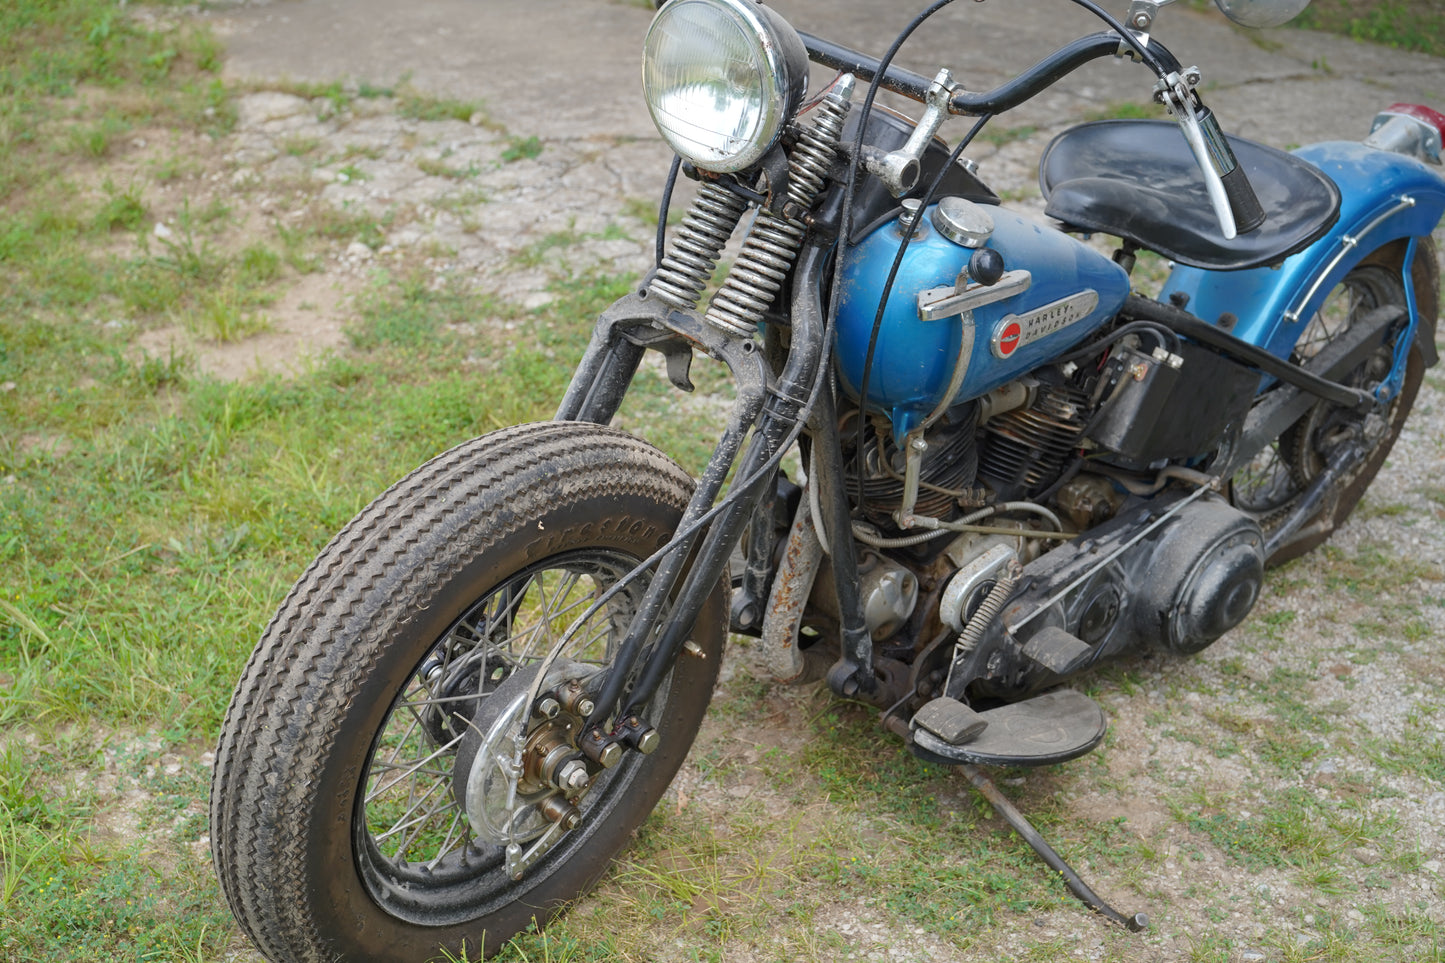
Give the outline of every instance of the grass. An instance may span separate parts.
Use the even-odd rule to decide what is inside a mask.
[[[255,194],[166,202],[213,169],[204,150],[174,149],[152,164],[123,164],[136,129],[223,138],[236,116],[213,37],[186,27],[149,34],[105,0],[18,0],[0,13],[0,485],[0,959],[253,960],[214,884],[205,849],[206,752],[254,639],[298,572],[367,499],[441,449],[495,427],[549,416],[597,312],[633,285],[636,278],[577,269],[570,248],[623,236],[615,229],[557,231],[522,249],[512,267],[549,272],[553,301],[533,312],[405,260],[369,275],[350,305],[346,346],[293,374],[226,382],[204,374],[192,356],[137,350],[145,333],[181,325],[205,344],[243,343],[265,328],[280,292],[355,240],[379,252],[402,214],[313,203],[320,186],[296,186],[295,215],[235,241]],[[1195,661],[1136,660],[1103,669],[1087,683],[1120,722],[1099,754],[1048,771],[999,773],[1002,786],[1074,865],[1121,907],[1156,913],[1156,934],[1140,938],[1106,928],[1076,906],[1025,846],[950,771],[914,760],[878,729],[874,712],[813,689],[780,690],[755,679],[746,642],[681,779],[591,896],[546,932],[520,935],[501,956],[512,961],[877,958],[911,952],[919,959],[1173,958],[1232,960],[1251,948],[1281,959],[1427,959],[1442,942],[1430,853],[1408,831],[1418,800],[1445,789],[1440,697],[1423,685],[1400,696],[1400,724],[1376,730],[1357,720],[1346,683],[1367,671],[1428,680],[1442,669],[1430,644],[1445,594],[1440,571],[1385,544],[1327,549],[1270,577],[1273,597],[1246,628]],[[641,370],[622,420],[696,470],[710,450],[708,396],[723,393],[721,375],[700,361],[692,370],[704,405],[681,405],[659,370]],[[520,163],[546,146],[491,127],[483,104],[428,97],[400,83],[388,88],[334,84],[287,87],[338,114],[362,99],[385,98],[417,122],[477,121]],[[300,135],[280,145],[284,155],[323,164],[321,140]],[[443,155],[428,173],[461,182],[478,175]],[[629,200],[623,214],[645,224],[657,216],[652,201]],[[366,149],[325,161],[365,173]],[[1297,596],[1320,586],[1332,623]],[[1253,873],[1268,878],[1279,900],[1258,904]],[[1313,666],[1301,655],[1322,635],[1330,660]],[[1394,642],[1371,642],[1356,626],[1389,627]],[[1409,517],[1380,509],[1381,524]]]
[[[513,162],[526,159],[534,159],[542,153],[543,147],[541,142],[535,135],[523,138],[514,136],[509,139],[509,143],[500,156],[503,162]]]
[[[1026,125],[1002,127],[990,125],[985,127],[978,135],[978,139],[998,147],[1003,147],[1011,143],[1026,140],[1039,132],[1036,126]]]
[[[1084,120],[1091,121],[1113,119],[1161,119],[1170,116],[1162,105],[1153,102],[1141,103],[1122,101],[1110,104],[1100,110],[1087,112]]]
[[[1440,0],[1316,0],[1291,24],[1295,27],[1324,30],[1349,36],[1359,40],[1445,57],[1445,3]]]

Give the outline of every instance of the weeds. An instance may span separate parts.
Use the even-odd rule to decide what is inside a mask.
[[[1427,53],[1436,56],[1445,56],[1445,7],[1437,2],[1409,3],[1396,0],[1318,0],[1292,22],[1293,26],[1341,33],[1359,40]]]
[[[241,244],[227,241],[245,201],[197,201],[171,214],[152,185],[179,186],[206,168],[182,153],[141,166],[142,175],[104,179],[133,125],[175,125],[193,133],[219,133],[235,120],[227,89],[212,76],[220,48],[202,32],[148,35],[99,0],[56,4],[19,0],[0,11],[0,114],[16,135],[0,144],[0,303],[0,677],[0,953],[12,959],[222,960],[241,944],[206,864],[203,752],[257,632],[309,559],[377,492],[439,450],[493,427],[550,416],[597,311],[634,286],[636,278],[578,269],[571,246],[621,235],[563,230],[523,248],[515,265],[549,269],[553,301],[532,312],[414,263],[373,274],[355,306],[346,350],[289,376],[225,383],[206,376],[184,352],[138,353],[137,333],[176,323],[208,342],[242,340],[263,329],[279,285],[317,268],[321,253],[357,241],[379,251],[394,226],[388,217],[297,199],[295,215]],[[687,771],[598,890],[549,930],[520,935],[502,950],[502,960],[881,958],[903,948],[920,957],[1053,959],[1079,947],[1071,933],[1086,930],[1102,958],[1139,958],[1098,931],[1024,846],[952,773],[908,757],[869,711],[809,689],[782,691],[749,676],[745,643]],[[1442,940],[1429,889],[1417,904],[1384,896],[1429,879],[1428,857],[1406,829],[1413,794],[1445,785],[1438,712],[1424,705],[1398,733],[1365,733],[1314,667],[1259,673],[1256,646],[1285,649],[1310,627],[1309,612],[1291,601],[1196,663],[1121,662],[1088,681],[1105,704],[1149,707],[1191,752],[1186,766],[1115,743],[1090,760],[1039,773],[1004,773],[1003,786],[1077,866],[1168,911],[1162,929],[1195,959],[1237,959],[1240,904],[1256,871],[1286,880],[1293,903],[1258,909],[1259,943],[1280,959],[1425,958]],[[1277,595],[1317,584],[1352,607],[1340,623],[1379,626],[1402,644],[1429,648],[1441,575],[1385,545],[1331,551],[1272,580]],[[695,365],[701,405],[682,404],[661,371],[643,366],[620,418],[696,470],[709,454],[721,375]],[[501,135],[481,104],[427,97],[405,87],[325,85],[295,89],[338,112],[362,98],[393,97],[412,119],[475,122]],[[1340,664],[1399,672],[1400,647],[1339,641]],[[1154,829],[1142,816],[1093,815],[1086,806],[1126,808],[1145,779],[1167,809]],[[1222,758],[1248,774],[1240,785],[1212,786],[1192,766]],[[1167,881],[1167,864],[1210,870],[1187,895]],[[470,182],[480,172],[437,156],[425,173]],[[505,162],[539,157],[540,140],[506,136]],[[1332,773],[1319,764],[1353,749],[1369,770]],[[283,153],[319,163],[319,138],[285,142]],[[351,176],[364,174],[371,147],[332,160]],[[1406,578],[1434,594],[1381,603]],[[1176,918],[1210,925],[1210,935],[1188,940]],[[486,199],[471,183],[457,186],[457,207]],[[633,201],[624,213],[650,224],[653,204]],[[1220,701],[1193,712],[1183,698],[1198,691]],[[998,133],[999,145],[1029,134],[1020,129]]]
[[[502,151],[501,158],[504,162],[513,162],[526,159],[534,159],[540,155],[543,149],[541,141],[536,136],[530,136],[525,138],[513,136],[509,140],[508,146]]]
[[[435,96],[421,92],[404,81],[397,93],[399,114],[407,118],[422,121],[454,120],[469,123],[475,118],[477,125],[488,129],[497,130],[498,126],[487,116],[485,104],[479,101],[469,101]]]

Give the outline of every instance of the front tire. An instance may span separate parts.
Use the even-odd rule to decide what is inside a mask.
[[[522,426],[477,439],[435,458],[389,490],[348,525],[306,571],[264,633],[236,689],[218,744],[211,794],[212,847],[224,894],[243,928],[271,961],[426,960],[444,952],[489,954],[535,919],[540,926],[593,883],[664,792],[688,751],[712,693],[725,636],[726,591],[720,583],[698,616],[692,635],[698,654],[683,654],[646,710],[661,739],[652,755],[629,751],[612,770],[592,766],[591,784],[571,800],[581,815],[575,827],[544,847],[519,881],[511,879],[493,821],[528,844],[536,843],[546,813],[569,801],[544,780],[477,802],[467,795],[478,731],[501,716],[491,708],[524,692],[553,644],[594,599],[671,538],[691,494],[691,479],[661,453],[629,435],[593,425],[561,422]],[[574,683],[607,668],[647,579],[617,594],[572,641],[562,659]],[[503,797],[509,807],[490,822],[485,808]]]

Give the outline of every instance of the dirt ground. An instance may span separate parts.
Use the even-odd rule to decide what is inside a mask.
[[[1214,929],[1229,933],[1234,960],[1286,959],[1335,925],[1362,925],[1383,907],[1444,921],[1440,866],[1445,857],[1445,796],[1437,776],[1378,767],[1362,746],[1439,736],[1445,629],[1445,515],[1438,480],[1445,472],[1445,393],[1437,376],[1422,392],[1416,414],[1365,506],[1326,552],[1276,578],[1250,625],[1191,661],[1149,659],[1096,686],[1113,726],[1106,751],[1029,791],[1058,797],[1071,814],[1104,825],[1126,820],[1130,839],[1157,854],[1128,886],[1095,879],[1102,891],[1156,916],[1152,933],[1126,944],[1093,917],[1062,907],[964,954],[867,906],[839,904],[815,919],[861,959],[1017,958],[1047,944],[1071,959],[1186,959]],[[220,200],[248,211],[256,226],[312,216],[319,205],[385,219],[384,237],[331,250],[321,271],[303,277],[269,310],[270,330],[233,343],[204,342],[182,328],[147,332],[144,351],[190,351],[201,369],[228,379],[296,368],[329,351],[344,350],[343,326],[372,273],[405,265],[484,286],[502,300],[529,308],[547,303],[559,264],[639,272],[651,262],[647,207],[654,202],[668,161],[637,94],[637,51],[650,14],[643,5],[612,0],[436,0],[420,5],[378,0],[249,0],[199,12],[228,46],[227,79],[244,86],[236,132],[219,145],[173,143],[160,131],[136,133],[126,158],[140,170],[163,155],[188,151],[195,166],[155,202],[165,231],[182,209]],[[1395,100],[1445,103],[1445,65],[1431,59],[1295,31],[1246,36],[1212,15],[1170,9],[1159,32],[1185,61],[1205,68],[1210,101],[1228,128],[1284,147],[1319,139],[1361,137],[1376,109]],[[1388,783],[1390,793],[1362,802],[1361,818],[1398,824],[1418,857],[1380,877],[1378,847],[1366,841],[1341,853],[1344,889],[1314,888],[1280,868],[1250,868],[1181,829],[1177,806],[1188,795],[1248,823],[1258,802],[1291,790],[1335,799],[1362,783]],[[1090,68],[1000,123],[1007,134],[980,144],[975,156],[994,189],[1027,211],[1040,207],[1032,167],[1042,146],[1069,122],[1148,98],[1140,70],[1107,62]],[[975,90],[997,83],[1085,24],[1070,6],[1056,16],[1019,15],[1017,4],[961,4],[945,25],[921,33],[909,61],[925,74],[945,61]],[[775,782],[748,775],[749,766],[769,754],[798,752],[770,726],[740,727],[709,721],[696,754],[664,805],[711,807],[720,823],[741,799],[756,811],[783,812],[795,804]],[[1281,720],[1250,696],[1280,677],[1300,680],[1294,697],[1311,712],[1348,717],[1291,778],[1259,762]],[[851,0],[794,0],[776,5],[798,25],[878,53],[889,39],[878,4]],[[469,119],[424,120],[404,117],[396,93],[349,97],[342,109],[299,85],[334,81],[391,89],[403,84],[482,105]],[[1337,589],[1340,570],[1383,551],[1411,561],[1403,580],[1362,593]],[[813,710],[824,693],[781,689],[767,697],[779,719]],[[736,646],[725,668],[724,695],[761,669],[747,646]],[[1200,748],[1199,731],[1238,739],[1240,751],[1223,755]],[[735,763],[726,779],[709,778],[719,759]],[[499,163],[534,137],[537,151]],[[685,958],[680,948],[663,949],[660,958]],[[726,959],[754,959],[740,946]]]

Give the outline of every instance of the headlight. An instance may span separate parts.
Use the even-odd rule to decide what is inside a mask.
[[[643,70],[644,94],[655,125],[674,152],[698,167],[715,172],[735,172],[753,165],[771,148],[797,108],[807,84],[807,53],[797,33],[776,13],[749,0],[669,0],[657,14],[646,37]]]

